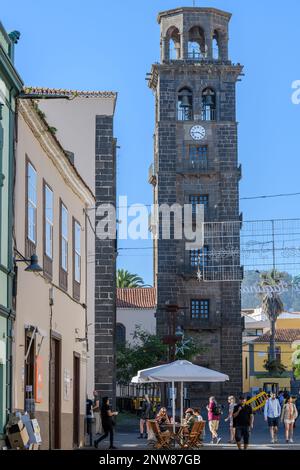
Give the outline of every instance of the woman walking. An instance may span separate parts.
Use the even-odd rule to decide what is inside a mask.
[[[152,404],[148,395],[149,394],[145,394],[143,403],[142,403],[140,419],[140,435],[137,439],[142,439],[143,437],[148,438],[149,428],[149,421],[152,417],[153,412],[152,408]],[[144,437],[144,429],[146,426],[146,432]]]
[[[113,444],[114,436],[114,426],[113,417],[117,415],[119,413],[116,411],[112,411],[110,406],[109,405],[109,398],[107,397],[103,397],[102,402],[101,411],[102,425],[104,432],[104,434],[100,437],[94,441],[94,445],[97,449],[98,448],[98,444],[107,437],[110,436],[110,445],[109,449],[116,449]]]
[[[281,422],[284,422],[285,428],[285,432],[286,442],[289,443],[293,443],[293,432],[295,420],[296,420],[298,416],[298,412],[296,406],[293,401],[293,397],[287,397],[282,409],[281,418]]]
[[[232,395],[228,397],[228,416],[229,417],[225,418],[225,422],[228,422],[229,420],[230,438],[229,443],[234,444],[235,442],[235,429],[233,426],[233,411],[236,404],[236,401],[234,396]]]
[[[214,396],[209,397],[209,404],[207,405],[208,417],[209,429],[211,433],[212,438],[211,440],[211,444],[217,443],[218,445],[221,440],[220,436],[218,438],[218,433],[219,423],[221,415],[221,411],[219,406],[216,401]]]

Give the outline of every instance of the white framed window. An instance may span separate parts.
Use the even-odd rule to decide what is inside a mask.
[[[66,207],[65,207],[63,203],[61,203],[61,215],[60,213],[61,221],[61,267],[64,271],[68,272],[68,211]]]
[[[37,173],[35,169],[30,162],[27,162],[27,236],[30,241],[36,244],[37,220]]]
[[[52,261],[53,255],[53,192],[49,186],[45,182],[44,187],[44,226],[45,234],[44,232],[45,242],[45,253]]]
[[[80,224],[76,221],[74,221],[74,280],[79,283],[81,282],[81,228]]]

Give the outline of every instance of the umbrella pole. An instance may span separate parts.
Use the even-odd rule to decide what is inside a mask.
[[[181,388],[180,392],[181,402],[181,423],[180,423],[182,426],[183,422],[183,382],[181,382]]]
[[[175,384],[173,380],[172,383],[172,405],[173,413],[172,411],[173,415],[173,432],[175,435]]]

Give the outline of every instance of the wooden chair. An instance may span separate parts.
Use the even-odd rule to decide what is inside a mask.
[[[149,420],[149,425],[151,430],[155,436],[156,440],[156,441],[153,446],[156,449],[170,449],[171,435],[172,434],[168,431],[162,432],[159,427],[158,423],[154,420]]]
[[[189,434],[185,439],[183,442],[180,442],[180,446],[181,448],[185,448],[196,449],[202,445],[202,436],[205,426],[206,421],[199,421],[195,422]]]

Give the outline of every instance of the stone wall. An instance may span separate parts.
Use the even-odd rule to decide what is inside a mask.
[[[222,44],[222,56],[225,60],[206,60],[195,63],[176,60],[153,65],[149,86],[154,90],[156,97],[156,105],[155,170],[157,174],[157,183],[154,189],[154,199],[159,204],[188,203],[190,194],[206,194],[210,197],[205,220],[218,222],[239,221],[239,184],[240,174],[237,155],[237,130],[235,102],[236,98],[235,91],[236,82],[242,70],[241,65],[233,65],[227,58],[227,39]],[[210,393],[223,398],[229,393],[238,394],[242,389],[242,374],[240,282],[220,281],[213,282],[197,280],[195,275],[188,275],[183,268],[187,257],[184,240],[159,240],[154,245],[157,267],[156,280],[158,301],[157,322],[157,330],[160,337],[168,333],[168,318],[163,306],[166,301],[178,304],[182,313],[178,316],[177,323],[184,327],[186,336],[192,336],[202,349],[198,359],[198,363],[230,375],[229,384],[190,385],[191,406],[201,403]],[[178,26],[184,36],[192,25],[199,23],[207,32],[221,27],[227,35],[227,24],[230,15],[224,16],[208,9],[197,9],[186,8],[163,13],[160,18],[163,39],[170,25]],[[189,145],[207,144],[209,166],[207,171],[189,172],[182,169],[182,162],[186,161]],[[187,86],[193,91],[194,121],[177,121],[177,94],[180,89]],[[216,121],[201,121],[202,91],[207,87],[212,87],[216,94]],[[190,305],[191,299],[209,299],[210,305],[209,320],[191,319]],[[189,131],[193,124],[199,124],[205,128],[206,139],[197,143],[190,138]],[[239,223],[234,227],[232,243],[234,248],[239,248]],[[223,244],[221,239],[215,243]]]
[[[109,239],[101,240],[96,236],[95,249],[95,389],[99,392],[100,397],[109,396],[115,403],[115,334],[116,312],[116,241]],[[113,118],[110,116],[96,116],[96,146],[95,179],[96,207],[102,204],[111,204],[116,207],[116,174],[115,141],[113,135]],[[96,213],[96,225],[100,218]],[[115,219],[110,222],[115,223]]]

